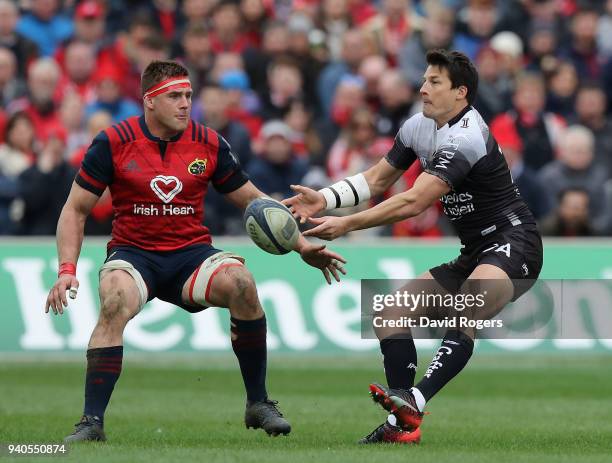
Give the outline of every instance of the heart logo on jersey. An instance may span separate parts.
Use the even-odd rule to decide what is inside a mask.
[[[183,186],[181,181],[177,177],[173,176],[167,176],[159,175],[151,180],[150,185],[151,188],[155,193],[164,203],[168,203],[172,201],[177,194],[182,191]],[[162,183],[164,187],[168,187],[173,184],[174,184],[173,188],[168,191],[163,191],[169,189],[167,188],[162,189]]]

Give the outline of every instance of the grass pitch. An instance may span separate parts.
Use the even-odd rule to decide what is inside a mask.
[[[575,356],[479,356],[477,351],[469,367],[427,406],[431,414],[424,419],[422,444],[417,447],[387,446],[359,446],[355,442],[385,419],[386,414],[367,397],[369,381],[385,379],[377,356],[334,359],[293,357],[270,360],[268,385],[271,397],[278,400],[294,429],[289,437],[270,438],[262,431],[246,430],[243,423],[244,393],[236,361],[230,357],[211,359],[203,355],[187,361],[157,363],[126,360],[104,423],[109,442],[72,446],[68,455],[50,461],[101,462],[309,462],[466,462],[608,462],[612,460],[612,359],[611,355]],[[60,442],[78,420],[82,409],[84,362],[0,362],[0,443],[33,442]],[[19,458],[13,461],[43,461],[49,457]],[[420,355],[420,365],[425,366],[430,358],[429,353]]]

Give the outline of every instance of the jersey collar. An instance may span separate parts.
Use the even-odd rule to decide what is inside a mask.
[[[455,123],[459,122],[464,115],[468,112],[473,109],[471,105],[467,105],[461,112],[447,122],[449,128],[453,126]]]
[[[150,131],[146,124],[144,115],[139,117],[139,124],[143,133],[146,137],[152,141],[157,142],[167,141],[174,142],[179,140],[184,132],[180,132],[176,135],[168,140],[163,140],[158,137],[154,136]]]

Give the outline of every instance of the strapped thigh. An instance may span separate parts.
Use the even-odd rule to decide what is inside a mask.
[[[243,266],[245,259],[239,255],[229,252],[219,252],[206,259],[196,270],[189,289],[189,303],[195,305],[209,307],[215,305],[208,300],[209,298],[212,282],[216,274],[223,268],[233,266]]]
[[[148,298],[148,292],[146,284],[140,272],[130,263],[127,261],[118,259],[116,260],[110,260],[103,264],[99,271],[99,278],[100,280],[109,272],[113,270],[122,270],[128,273],[134,280],[138,289],[140,300],[138,310],[142,309]]]

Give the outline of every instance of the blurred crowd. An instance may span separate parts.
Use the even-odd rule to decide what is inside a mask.
[[[74,177],[92,138],[101,130],[122,119],[143,113],[139,83],[142,70],[152,59],[177,59],[189,69],[194,91],[192,117],[220,132],[229,142],[256,186],[276,198],[291,196],[290,185],[298,183],[317,188],[367,169],[387,153],[402,122],[421,109],[419,89],[426,66],[425,53],[434,47],[464,51],[476,64],[481,78],[475,107],[483,116],[504,152],[515,182],[547,236],[612,235],[612,30],[612,0],[377,0],[164,0],[142,1],[102,0],[67,1],[51,0],[0,0],[0,235],[52,235]],[[378,235],[435,237],[454,234],[438,205],[412,219],[370,232]],[[243,235],[242,215],[218,194],[208,190],[205,222],[214,235]],[[109,234],[113,208],[106,192],[85,225],[88,234]],[[411,186],[421,167],[415,164],[392,190],[372,200],[372,204]]]

